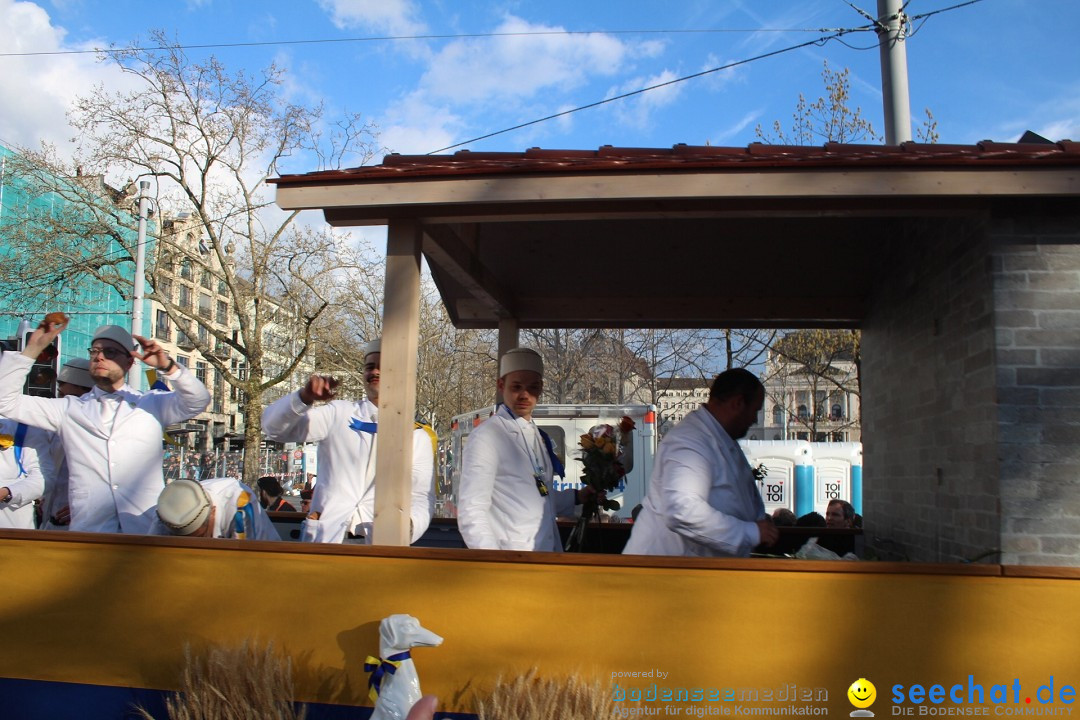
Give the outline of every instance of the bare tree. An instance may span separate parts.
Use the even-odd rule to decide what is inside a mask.
[[[285,213],[273,207],[266,179],[282,173],[282,162],[295,157],[303,169],[331,167],[346,159],[357,165],[367,161],[375,151],[373,129],[354,114],[328,126],[321,107],[309,108],[290,103],[281,92],[282,71],[272,65],[259,74],[231,73],[214,58],[195,63],[160,31],[153,34],[154,44],[165,49],[110,51],[107,56],[131,82],[128,90],[110,92],[100,86],[76,100],[69,119],[78,134],[75,168],[59,161],[55,152],[25,153],[24,175],[45,190],[62,194],[71,206],[56,217],[25,217],[22,251],[49,248],[48,260],[64,283],[83,278],[106,283],[130,298],[130,266],[135,254],[129,191],[118,194],[99,182],[84,179],[101,175],[157,179],[157,205],[189,212],[211,258],[206,266],[225,284],[235,318],[235,330],[223,332],[195,309],[181,306],[154,276],[155,259],[168,263],[182,258],[191,249],[166,233],[157,238],[156,253],[148,262],[149,298],[156,300],[226,382],[244,393],[246,481],[256,479],[264,391],[290,378],[312,348],[318,321],[344,291],[343,279],[365,267],[366,258],[341,237],[296,224],[297,212]],[[287,325],[288,351],[267,346],[267,328]],[[242,360],[237,364],[216,349],[220,345]]]
[[[768,144],[808,145],[828,142],[845,143],[855,143],[865,139],[874,140],[880,139],[870,123],[862,114],[861,108],[857,107],[853,110],[849,107],[850,95],[849,68],[838,71],[831,71],[826,60],[822,73],[826,95],[811,103],[800,93],[790,130],[785,131],[780,121],[774,121],[771,134],[763,130],[760,124],[755,129],[755,135]]]
[[[767,368],[766,385],[774,402],[782,407],[787,415],[789,432],[794,428],[805,433],[813,441],[822,433],[848,430],[861,424],[861,377],[860,334],[858,330],[835,330],[815,329],[790,332],[773,344]],[[847,396],[855,398],[855,408],[848,407]]]
[[[603,373],[596,362],[596,352],[603,343],[603,331],[595,329],[530,329],[522,331],[523,344],[536,350],[544,357],[544,389],[545,401],[551,403],[587,403],[598,402],[594,397],[597,387],[602,384]]]

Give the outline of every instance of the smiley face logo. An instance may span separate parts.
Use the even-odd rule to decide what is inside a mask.
[[[859,678],[848,688],[847,695],[850,702],[855,708],[864,709],[869,707],[876,701],[876,688],[870,681],[864,678]]]

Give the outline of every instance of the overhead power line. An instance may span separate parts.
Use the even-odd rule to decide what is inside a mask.
[[[830,33],[809,41],[734,62],[660,83],[577,107],[476,137],[435,150],[429,151],[427,155],[439,153],[503,134],[613,102],[735,67],[814,45],[823,45],[831,40],[837,40],[846,45],[840,38],[845,35],[857,32],[876,31],[879,25],[876,20],[871,24],[857,27],[821,31]],[[912,21],[928,18],[934,15],[982,2],[985,0],[968,0],[955,5],[908,17]],[[865,50],[879,47],[876,43],[865,48],[852,48]]]
[[[820,45],[849,33],[873,30],[874,26],[864,26],[857,28],[843,29],[816,39],[702,71],[632,91],[556,113],[457,143],[426,153],[430,155],[442,152],[561,117],[641,94],[701,77],[724,70],[814,45]]]
[[[0,52],[0,57],[53,56],[87,54],[119,54],[142,51],[147,52],[170,50],[214,49],[277,46],[418,40],[443,40],[512,37],[545,36],[571,36],[597,34],[608,35],[761,33],[818,33],[835,31],[837,28],[728,28],[724,29],[639,29],[617,30],[553,30],[450,34],[434,34],[391,36],[370,36],[364,37],[213,43],[117,47],[68,50],[12,52]]]

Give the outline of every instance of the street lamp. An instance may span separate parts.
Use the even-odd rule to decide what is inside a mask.
[[[132,335],[143,335],[143,302],[145,290],[145,264],[146,226],[150,199],[146,194],[150,187],[149,181],[143,180],[139,182],[138,231],[135,275],[133,284],[132,311]],[[128,383],[137,390],[140,386],[140,363],[133,363],[129,371]]]

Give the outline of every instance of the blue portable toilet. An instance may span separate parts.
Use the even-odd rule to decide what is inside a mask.
[[[830,500],[837,499],[849,501],[857,514],[862,514],[862,444],[858,442],[841,442],[837,443],[812,443],[813,469],[813,505],[812,509],[824,515]]]
[[[757,482],[766,511],[771,514],[777,508],[788,508],[798,516],[810,510],[800,510],[802,506],[812,507],[813,487],[813,470],[811,462],[811,444],[803,440],[773,441],[739,440],[740,445],[753,468],[762,467],[767,474]]]

